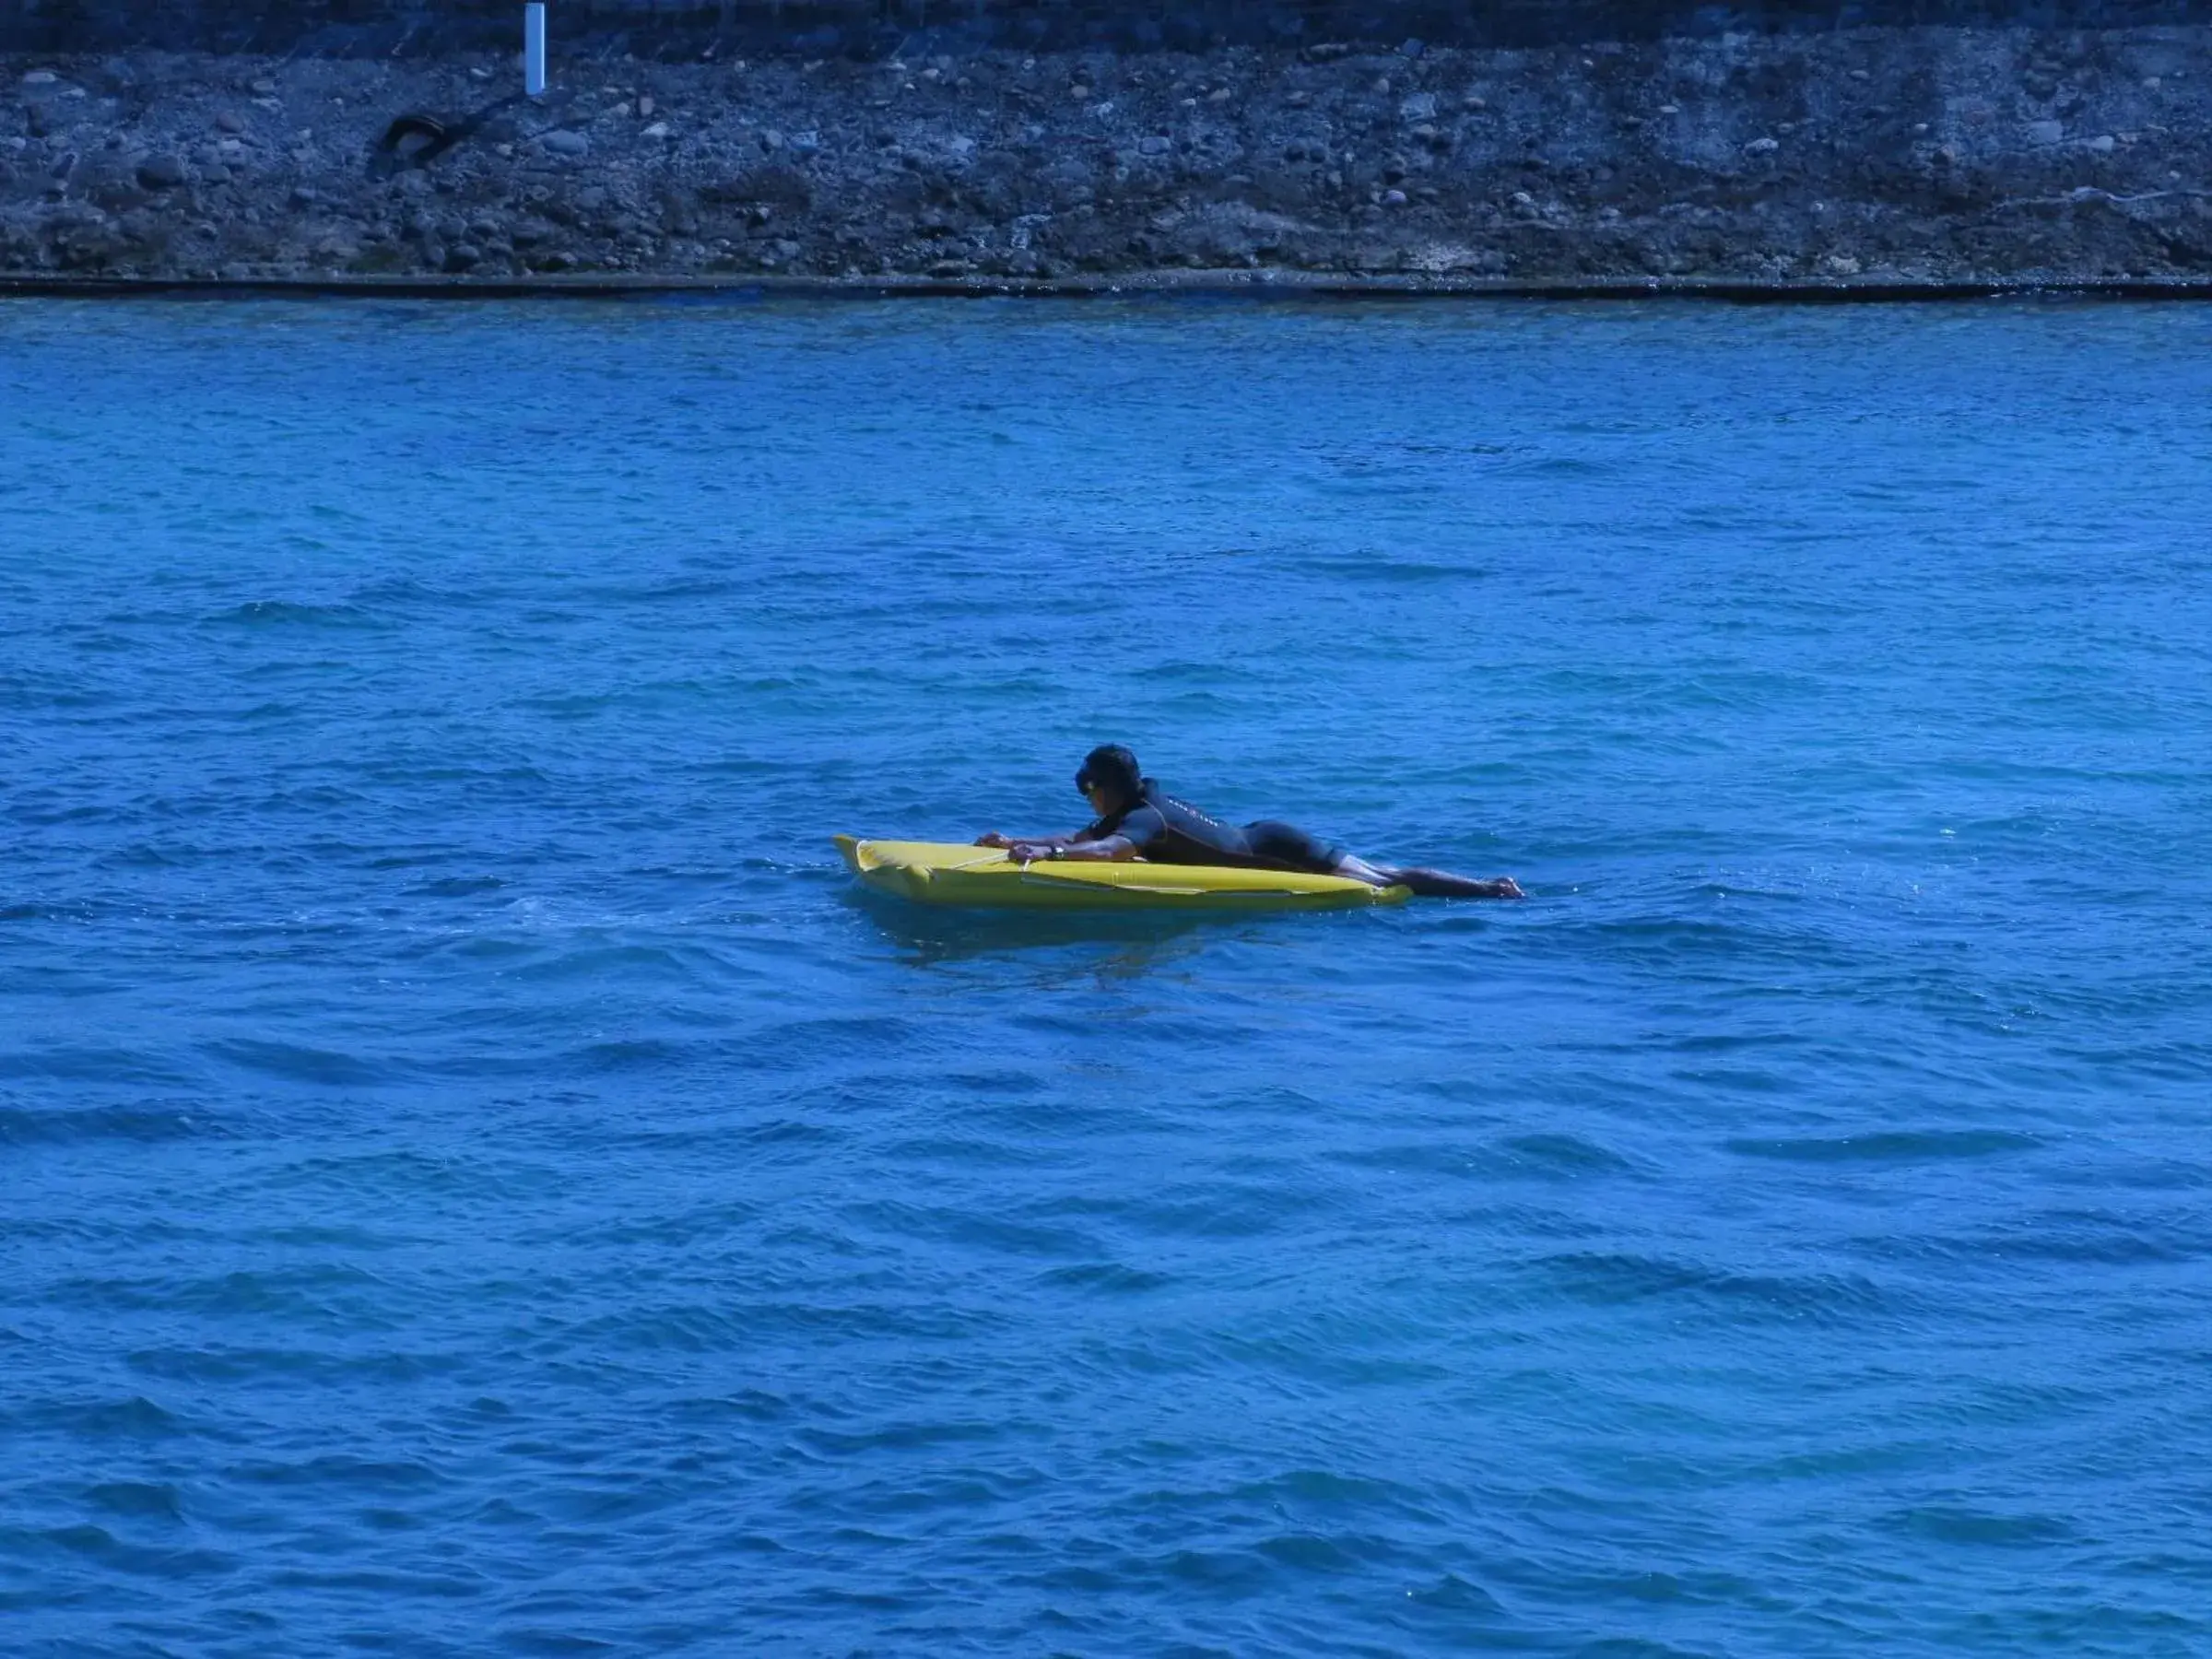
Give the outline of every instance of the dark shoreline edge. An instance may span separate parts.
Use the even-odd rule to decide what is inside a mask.
[[[241,278],[112,278],[0,273],[0,299],[59,298],[119,300],[391,299],[453,300],[871,300],[1008,299],[1065,300],[1181,298],[1222,300],[1700,300],[1739,304],[1896,304],[2009,299],[2212,301],[2212,278],[1742,280],[1690,277],[1553,279],[1344,276],[1291,272],[1260,276],[1241,271],[1168,273],[1091,279],[757,276],[700,277],[619,275],[479,278],[443,276]]]
[[[1130,291],[1171,284],[1303,286],[1306,292],[1829,294],[1896,297],[2086,287],[2149,295],[2212,279],[2212,24],[2075,35],[2030,28],[1855,29],[1827,34],[1677,39],[1535,51],[1355,46],[1155,54],[943,55],[930,61],[571,62],[535,102],[497,56],[381,62],[135,54],[40,62],[0,55],[0,275],[36,282],[509,284],[482,293],[636,281],[909,293]]]

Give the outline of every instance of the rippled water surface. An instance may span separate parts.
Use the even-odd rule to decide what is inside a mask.
[[[0,1612],[12,1654],[2201,1654],[2212,1650],[2212,311],[2070,306],[1924,309],[151,305],[0,305]],[[963,919],[859,901],[827,838],[1072,828],[1076,758],[1107,737],[1221,815],[1289,817],[1368,853],[1520,877],[1531,902],[1191,924]]]

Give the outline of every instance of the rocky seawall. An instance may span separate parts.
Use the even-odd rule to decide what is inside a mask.
[[[158,54],[0,58],[0,276],[232,279],[623,274],[630,276],[1135,280],[1196,271],[1438,282],[1633,278],[2068,281],[2212,277],[2212,26],[2080,30],[1898,29],[1487,50],[1341,44],[1132,54],[981,53],[954,58],[557,62],[548,95],[525,100],[511,54],[408,63]]]

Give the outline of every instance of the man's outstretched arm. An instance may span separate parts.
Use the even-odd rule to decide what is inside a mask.
[[[1049,860],[1085,862],[1118,862],[1133,860],[1139,856],[1139,849],[1127,838],[1117,834],[1092,841],[1081,841],[1056,838],[1041,841],[1007,842],[1006,849],[1009,857],[1024,863]]]

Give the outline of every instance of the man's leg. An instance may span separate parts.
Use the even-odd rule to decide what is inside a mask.
[[[1338,873],[1378,886],[1403,885],[1419,897],[1519,899],[1526,896],[1512,877],[1473,878],[1424,867],[1373,865],[1346,853],[1336,866]]]
[[[1305,831],[1280,821],[1264,820],[1245,826],[1245,834],[1254,855],[1286,868],[1347,877],[1378,887],[1403,885],[1420,897],[1521,899],[1526,896],[1510,877],[1478,880],[1429,868],[1371,864],[1340,848],[1329,846]]]

